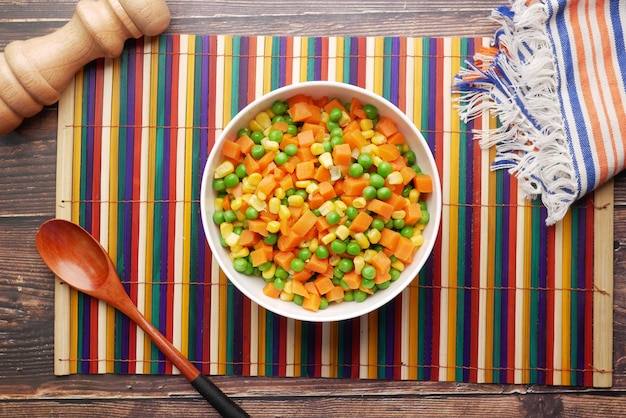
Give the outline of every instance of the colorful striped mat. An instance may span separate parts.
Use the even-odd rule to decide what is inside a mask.
[[[465,59],[488,40],[477,38],[331,37],[250,37],[169,35],[129,42],[119,60],[98,60],[79,72],[59,103],[58,216],[73,220],[91,231],[110,252],[130,296],[140,309],[203,373],[210,374],[425,380],[591,386],[611,386],[611,336],[594,334],[608,318],[602,280],[612,282],[612,273],[599,274],[597,265],[612,265],[611,251],[600,251],[603,245],[612,245],[610,234],[598,234],[599,225],[612,233],[612,188],[607,196],[592,195],[576,204],[561,223],[546,228],[544,208],[538,203],[521,200],[515,179],[503,172],[490,172],[491,151],[481,151],[471,130],[498,123],[486,115],[465,126],[458,118],[450,92],[453,81]],[[203,165],[218,133],[239,109],[261,94],[289,83],[322,78],[356,84],[388,98],[414,120],[433,149],[441,173],[444,206],[441,232],[433,255],[421,273],[399,297],[373,314],[349,321],[323,324],[300,322],[279,317],[250,302],[229,283],[213,260],[200,226],[198,194]],[[55,370],[57,374],[90,373],[176,373],[143,333],[120,313],[57,282],[56,295]],[[604,198],[609,208],[598,204]]]

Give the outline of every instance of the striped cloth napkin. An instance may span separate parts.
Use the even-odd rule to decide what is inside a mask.
[[[626,49],[622,23],[626,21],[626,3],[619,0],[580,1],[552,0],[537,1],[517,0],[509,6],[502,6],[492,12],[492,17],[502,25],[494,35],[492,46],[479,52],[465,70],[457,75],[455,88],[459,113],[465,121],[478,116],[486,108],[499,117],[499,127],[489,132],[479,132],[482,147],[496,147],[496,157],[492,164],[492,169],[507,169],[518,178],[523,193],[530,199],[540,196],[548,212],[547,225],[554,224],[563,218],[571,204],[624,169],[624,150],[626,138]]]

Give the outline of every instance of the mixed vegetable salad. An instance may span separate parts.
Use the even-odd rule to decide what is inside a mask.
[[[353,301],[362,302],[370,295],[389,287],[400,275],[424,241],[422,232],[430,217],[424,197],[434,189],[431,177],[421,171],[414,153],[392,119],[380,114],[375,106],[361,103],[355,98],[347,102],[325,97],[319,99],[299,94],[284,100],[276,100],[271,107],[259,113],[238,131],[238,139],[224,141],[222,152],[224,158],[214,171],[212,186],[218,196],[214,203],[213,222],[219,226],[222,246],[228,249],[235,271],[252,276],[260,276],[266,283],[263,289],[265,296],[293,302],[311,311],[328,308],[329,304]]]

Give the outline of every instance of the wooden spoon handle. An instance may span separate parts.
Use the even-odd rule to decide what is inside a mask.
[[[11,132],[26,118],[38,113],[44,106],[57,102],[61,93],[78,70],[92,60],[103,57],[117,57],[122,52],[126,39],[157,35],[166,29],[170,20],[169,9],[163,0],[82,0],[77,4],[75,14],[66,25],[51,34],[23,41],[14,41],[6,46],[4,53],[0,53],[0,135]]]

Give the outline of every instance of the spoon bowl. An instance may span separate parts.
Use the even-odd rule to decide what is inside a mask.
[[[143,329],[161,351],[180,371],[191,383],[194,388],[223,416],[234,417],[247,417],[247,413],[229,398],[212,382],[205,376],[164,337],[139,311],[127,295],[109,255],[97,240],[83,228],[69,221],[54,218],[42,224],[36,236],[36,246],[43,261],[55,275],[72,287],[86,294],[101,300],[116,308]]]

